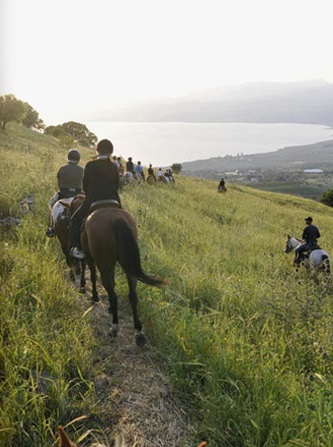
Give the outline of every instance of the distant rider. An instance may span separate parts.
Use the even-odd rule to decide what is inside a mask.
[[[148,172],[148,176],[151,176],[154,180],[155,182],[156,180],[156,176],[155,178],[154,170],[152,166],[152,164],[149,164]]]
[[[129,157],[127,162],[126,163],[126,171],[131,173],[131,174],[135,175],[135,171],[134,164],[132,160],[132,157]]]
[[[141,165],[141,161],[139,161],[138,160],[137,165],[135,168],[135,172],[140,175],[143,181],[145,182],[145,178],[143,166]]]
[[[223,191],[226,190],[225,182],[224,178],[221,178],[221,179],[218,186],[219,191]]]
[[[51,212],[52,208],[57,201],[64,198],[68,198],[73,197],[78,194],[82,192],[82,180],[84,171],[83,167],[79,166],[78,164],[80,160],[80,152],[76,149],[70,149],[67,156],[68,163],[65,165],[59,168],[57,175],[59,191],[50,199],[49,204],[49,226],[46,232],[47,237],[51,237],[55,236],[55,232],[54,225]]]
[[[306,219],[305,217],[306,225],[308,225],[304,228],[302,238],[305,242],[301,244],[298,248],[295,249],[295,256],[294,263],[298,265],[300,264],[301,260],[301,254],[305,251],[313,248],[316,247],[317,243],[317,239],[320,238],[320,233],[317,227],[312,224],[313,220],[312,217],[307,217]]]
[[[89,214],[91,204],[96,201],[109,199],[118,201],[120,207],[121,205],[118,191],[119,187],[119,172],[117,166],[111,161],[110,156],[113,152],[113,146],[110,140],[104,139],[98,142],[96,150],[98,156],[86,164],[83,179],[83,189],[85,194],[85,198],[81,206],[73,215],[71,219],[70,230],[70,247],[72,256],[79,259],[83,259],[85,255],[81,248],[81,227],[84,220]]]

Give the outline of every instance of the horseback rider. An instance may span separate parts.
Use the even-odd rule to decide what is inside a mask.
[[[122,162],[121,157],[117,157],[118,167],[119,173],[121,176],[124,175],[124,168]]]
[[[126,163],[126,171],[131,173],[131,174],[135,175],[135,171],[134,164],[132,160],[132,157],[129,157],[127,162]]]
[[[148,176],[151,176],[154,180],[155,182],[156,180],[156,176],[155,178],[154,170],[152,166],[152,164],[149,164],[148,172]]]
[[[51,237],[55,236],[55,232],[54,225],[51,212],[52,208],[57,201],[64,198],[68,198],[73,197],[78,194],[82,192],[82,180],[84,171],[83,167],[79,166],[78,164],[80,160],[80,152],[76,149],[70,149],[68,153],[67,158],[68,163],[65,165],[60,167],[57,174],[58,184],[59,191],[50,199],[49,204],[49,226],[46,232],[46,237]]]
[[[135,168],[135,172],[140,175],[143,181],[145,182],[145,178],[143,166],[141,165],[141,161],[139,161],[138,160],[137,165]]]
[[[305,219],[306,223],[306,227],[304,228],[302,238],[305,242],[302,243],[299,247],[295,249],[295,255],[294,264],[300,265],[301,260],[301,256],[306,250],[310,250],[314,248],[318,248],[317,239],[320,238],[320,233],[317,227],[312,224],[313,220],[310,216]]]
[[[84,171],[83,182],[83,189],[85,194],[85,198],[81,206],[73,215],[71,219],[70,230],[70,243],[71,255],[76,258],[81,259],[85,257],[84,253],[81,248],[81,227],[84,220],[88,215],[90,211],[90,207],[93,202],[101,200],[117,200],[121,208],[121,204],[118,192],[119,186],[119,174],[117,166],[111,161],[110,156],[113,152],[113,146],[110,140],[104,139],[98,142],[96,150],[97,156],[86,164]]]
[[[218,189],[219,191],[226,190],[225,182],[224,178],[221,178],[220,183],[219,181]]]

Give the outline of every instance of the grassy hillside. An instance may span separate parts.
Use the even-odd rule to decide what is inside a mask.
[[[140,309],[144,328],[155,351],[156,362],[167,371],[180,395],[192,407],[197,439],[208,438],[212,447],[330,446],[333,433],[332,328],[333,319],[332,284],[330,280],[317,283],[302,273],[295,277],[292,266],[292,257],[283,253],[286,233],[300,237],[306,215],[312,215],[322,234],[321,246],[333,254],[332,228],[333,210],[319,203],[287,195],[266,192],[232,185],[226,194],[217,194],[215,181],[177,177],[175,188],[168,185],[129,187],[122,192],[122,204],[137,220],[144,270],[169,278],[172,283],[163,291],[139,285]],[[79,299],[73,286],[63,280],[65,265],[56,243],[44,237],[47,215],[47,202],[56,187],[55,176],[58,166],[64,162],[66,153],[54,140],[13,125],[0,135],[1,177],[4,181],[1,196],[1,213],[19,217],[19,201],[28,194],[35,194],[35,212],[26,214],[19,226],[2,232],[0,259],[1,344],[0,363],[0,446],[55,446],[55,429],[58,423],[64,424],[83,414],[92,413],[97,425],[99,408],[95,400],[92,383],[95,340],[89,322],[86,303]],[[120,296],[125,295],[124,280],[118,271],[117,285]],[[83,151],[83,162],[89,158],[89,151]],[[89,427],[83,424],[77,428],[83,432]]]

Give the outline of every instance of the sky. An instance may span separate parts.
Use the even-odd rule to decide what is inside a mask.
[[[262,81],[277,82],[316,80],[333,81],[332,34],[331,27],[333,0],[98,0],[0,0],[0,58],[1,66],[0,95],[11,93],[34,108],[47,125],[61,123],[71,119],[79,121],[80,111],[104,109],[124,101],[129,104],[136,100],[181,96],[220,86]]]

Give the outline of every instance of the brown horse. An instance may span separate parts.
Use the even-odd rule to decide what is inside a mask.
[[[137,304],[138,300],[136,291],[137,281],[150,285],[160,287],[169,283],[165,280],[160,278],[149,276],[143,272],[141,265],[140,254],[138,243],[137,227],[135,221],[127,211],[117,207],[118,203],[111,200],[108,207],[105,201],[101,201],[102,208],[98,208],[98,202],[96,202],[97,209],[92,208],[91,214],[87,217],[84,229],[81,236],[82,247],[86,254],[86,261],[91,271],[92,277],[96,277],[96,266],[100,274],[102,283],[108,294],[109,302],[109,311],[113,317],[110,335],[116,336],[118,329],[118,298],[114,290],[115,284],[115,268],[117,261],[125,272],[129,288],[129,298],[133,314],[136,341],[137,345],[144,345],[146,341],[146,337],[142,331],[142,325],[138,315]],[[93,294],[93,300],[98,300],[97,291],[95,297]]]
[[[73,213],[77,209],[84,197],[80,195],[78,200],[76,197],[72,198],[59,199],[53,206],[51,211],[56,235],[60,243],[63,252],[65,256],[66,262],[70,270],[70,278],[74,283],[76,276],[80,275],[80,292],[85,294],[85,288],[86,284],[85,275],[86,264],[85,260],[77,260],[70,256],[69,238],[69,229],[70,213]]]
[[[75,443],[71,441],[65,432],[62,426],[58,426],[59,438],[59,447],[78,447]],[[128,445],[123,439],[122,437],[117,437],[115,443],[115,447],[127,447]],[[203,441],[198,447],[208,447],[207,441]],[[97,447],[106,447],[105,445],[97,444],[93,444]],[[135,443],[133,446],[137,445],[135,441]]]

